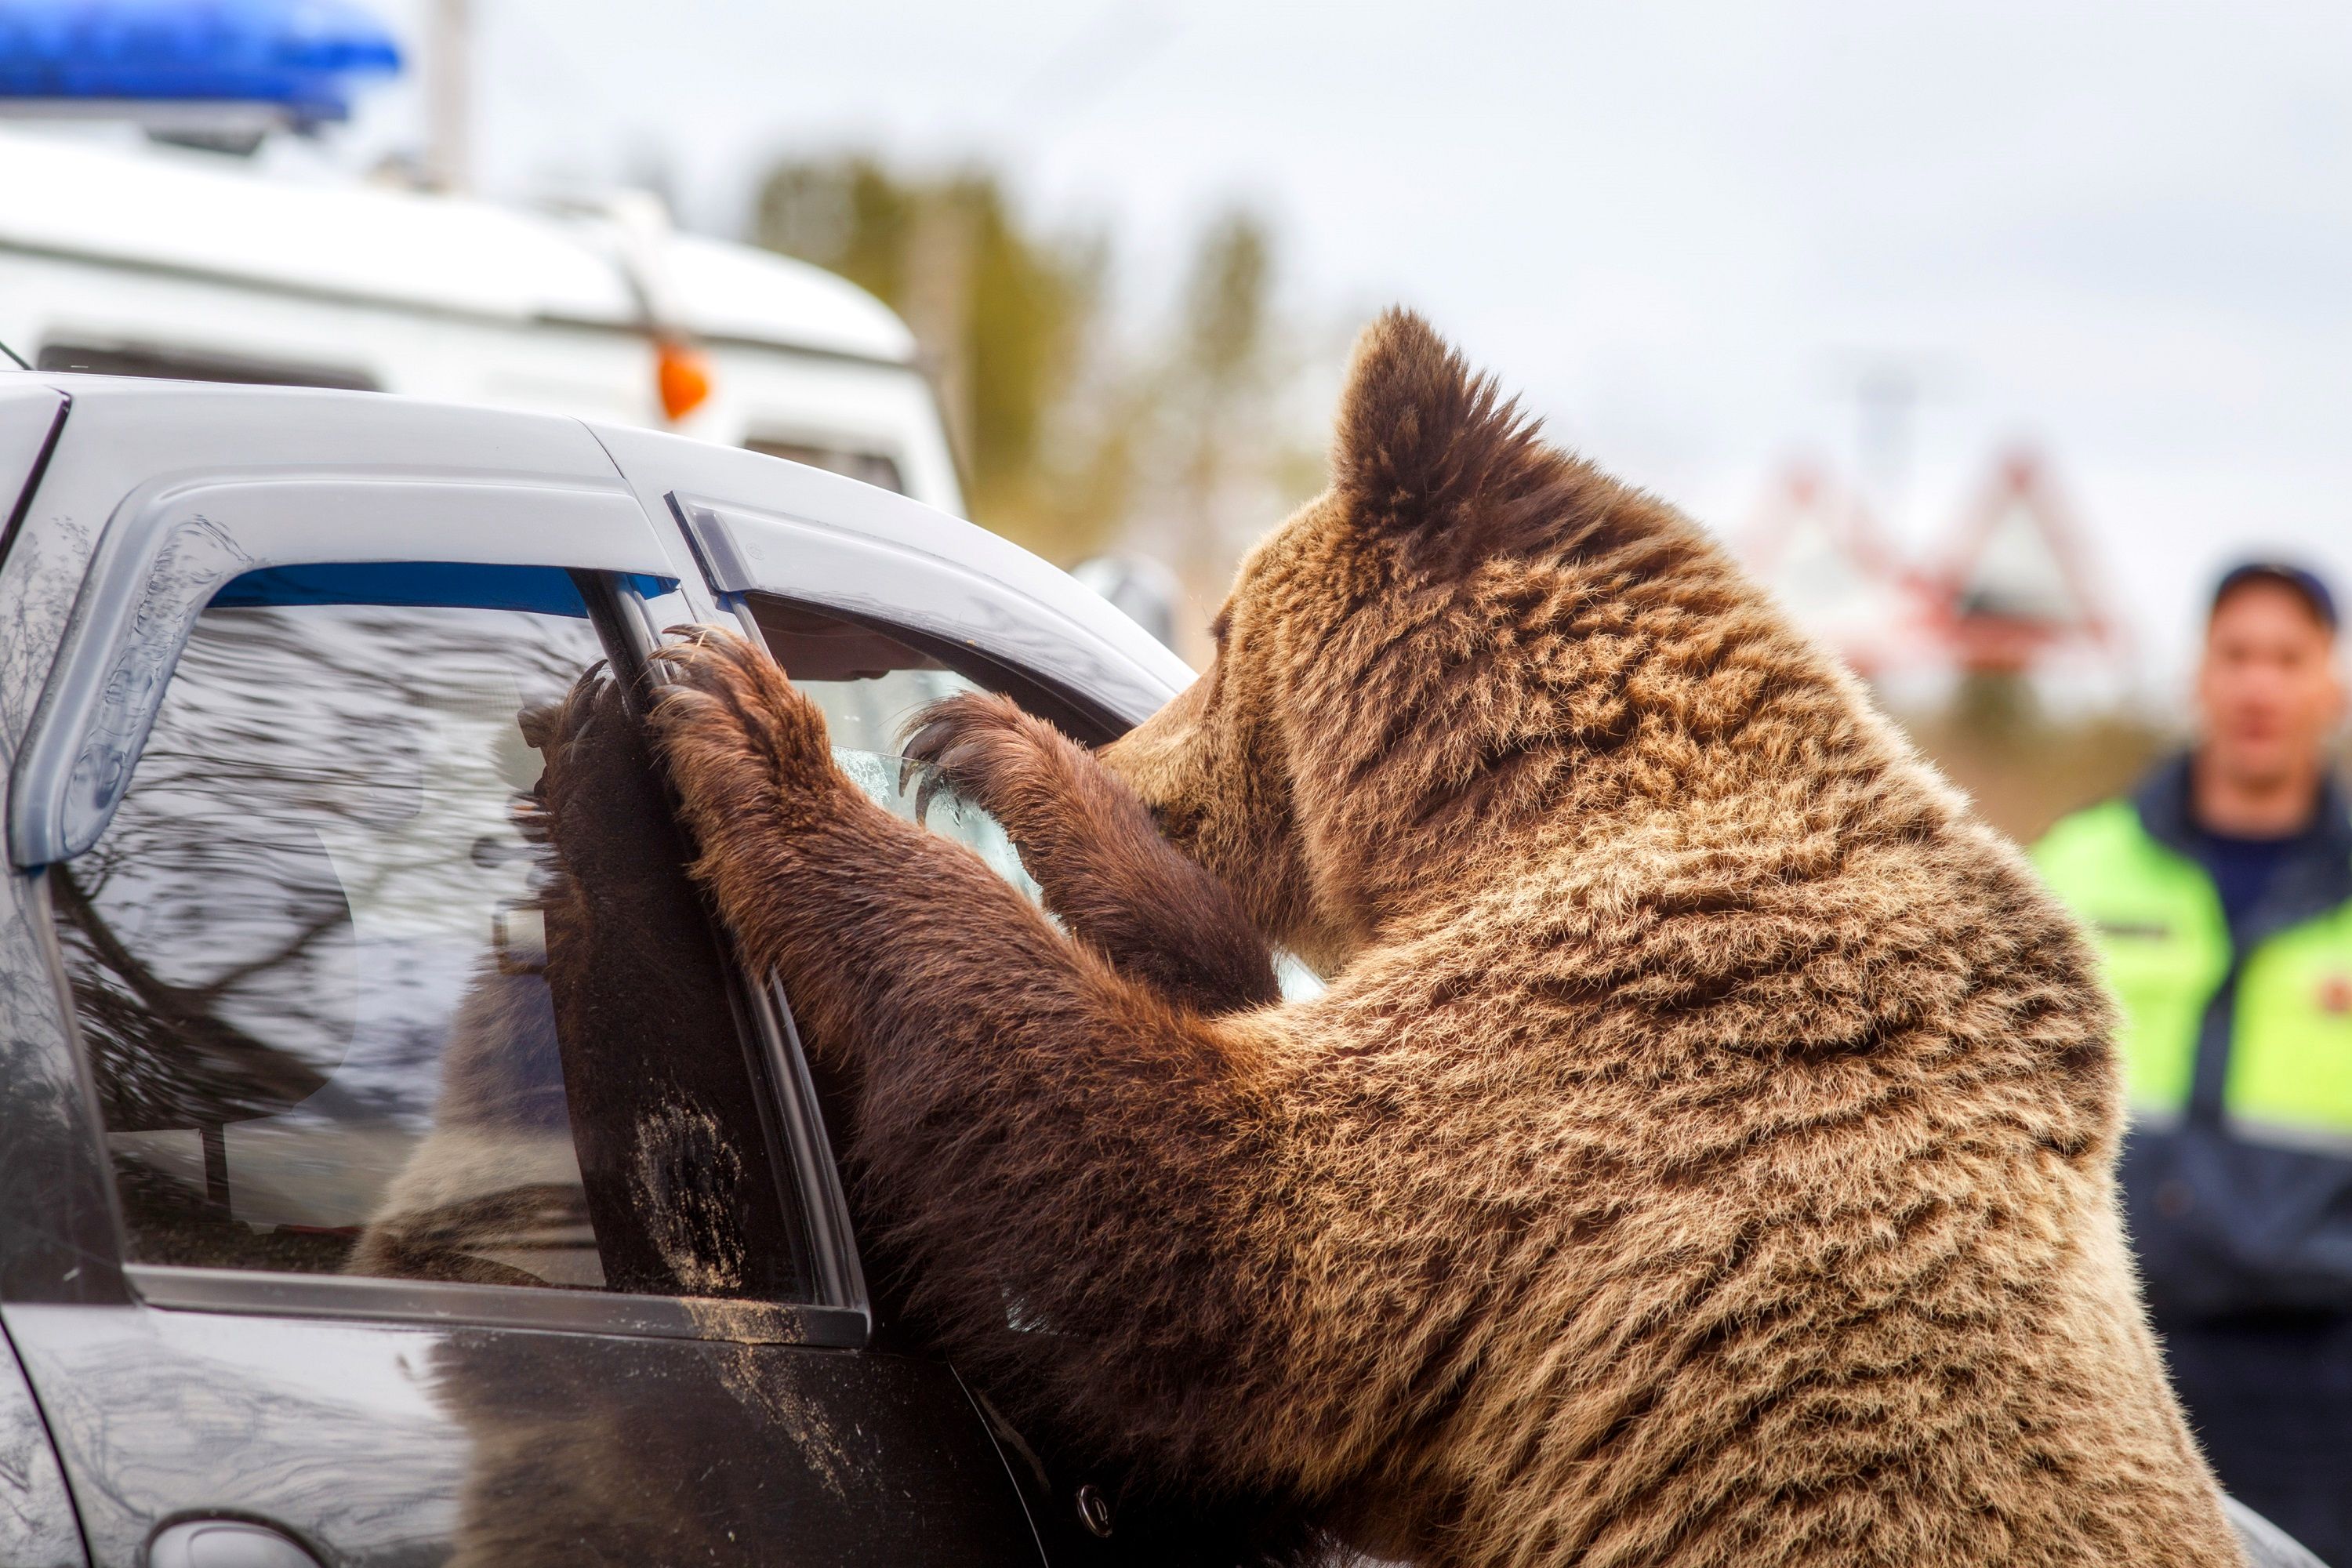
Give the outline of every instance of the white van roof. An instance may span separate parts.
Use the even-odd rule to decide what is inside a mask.
[[[173,272],[269,289],[524,321],[551,320],[632,328],[642,319],[608,226],[599,221],[363,184],[334,184],[289,180],[200,154],[140,150],[0,130],[0,247]],[[669,233],[657,241],[674,323],[698,336],[900,363],[914,360],[912,335],[887,308],[852,284],[814,267],[745,246]]]

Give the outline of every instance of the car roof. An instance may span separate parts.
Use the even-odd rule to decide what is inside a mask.
[[[254,427],[265,463],[301,462],[313,442],[322,461],[346,464],[364,451],[369,461],[430,468],[590,476],[596,468],[628,484],[649,511],[667,510],[667,495],[682,490],[950,565],[1011,592],[1115,654],[1164,697],[1191,682],[1192,669],[1125,613],[1060,569],[983,528],[891,491],[763,454],[633,427],[589,424],[564,416],[465,405],[391,395],[312,388],[241,385],[37,372],[0,372],[0,384],[48,385],[83,405],[184,404],[191,420],[214,429]]]

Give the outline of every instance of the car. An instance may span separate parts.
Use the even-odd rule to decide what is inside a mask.
[[[828,1125],[837,1100],[801,1048],[787,994],[740,966],[690,879],[671,796],[638,728],[652,655],[673,626],[725,626],[764,642],[826,710],[843,763],[886,804],[910,810],[896,757],[898,725],[922,701],[975,686],[1006,692],[1092,742],[1139,721],[1192,678],[1181,660],[1094,593],[982,529],[835,473],[649,431],[360,393],[15,372],[0,379],[0,720],[11,871],[0,906],[0,1562],[87,1568],[547,1562],[1030,1564],[1118,1548],[1114,1502],[1083,1476],[1049,1473],[1032,1447],[896,1322],[889,1281],[869,1276]],[[992,822],[946,801],[929,815],[1018,880],[1019,861]]]
[[[740,965],[687,872],[690,850],[638,723],[670,627],[727,626],[764,644],[825,711],[838,761],[877,800],[959,838],[1034,895],[1001,828],[950,798],[929,805],[896,754],[901,723],[926,701],[974,688],[1001,691],[1097,744],[1157,710],[1193,673],[1139,626],[1063,574],[970,524],[830,471],[643,430],[359,393],[19,372],[0,376],[0,740],[8,774],[0,952],[0,1561],[17,1568],[292,1568],[492,1563],[1076,1564],[1127,1556],[1110,1489],[1047,1459],[899,1321],[893,1280],[868,1275],[836,1149],[843,1100],[803,1048],[787,994]],[[2232,1502],[2252,1563],[2289,1568],[2315,1560]]]

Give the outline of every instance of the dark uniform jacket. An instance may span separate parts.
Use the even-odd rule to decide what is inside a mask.
[[[2263,891],[2231,921],[2215,883],[2219,851],[2189,815],[2188,760],[2160,766],[2133,797],[2107,802],[2060,821],[2032,852],[2047,882],[2089,923],[2126,1017],[2121,1037],[2133,1121],[2123,1168],[2131,1231],[2158,1317],[2195,1319],[2267,1311],[2352,1312],[2352,822],[2340,792],[2330,785],[2313,826],[2288,847]]]

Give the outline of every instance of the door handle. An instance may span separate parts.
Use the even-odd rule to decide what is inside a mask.
[[[184,1521],[165,1527],[150,1542],[145,1559],[146,1568],[321,1568],[316,1557],[287,1533],[272,1527],[241,1520],[205,1519]]]

